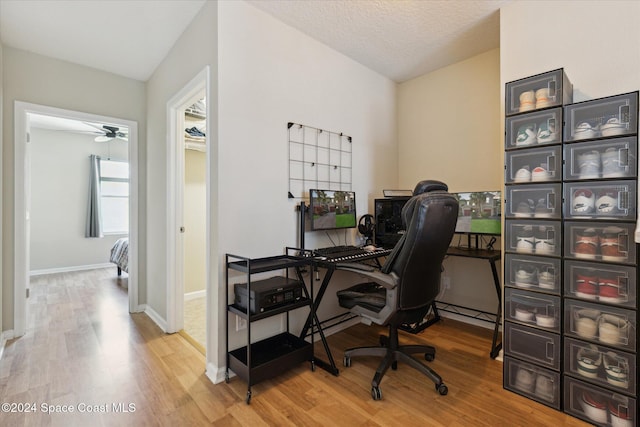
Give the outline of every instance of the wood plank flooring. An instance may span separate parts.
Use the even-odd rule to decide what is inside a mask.
[[[490,331],[445,319],[417,336],[402,334],[402,343],[428,342],[437,346],[436,360],[430,365],[446,380],[450,394],[440,397],[430,381],[405,365],[387,373],[381,384],[383,400],[373,401],[370,396],[370,382],[378,362],[375,358],[353,358],[351,368],[342,368],[342,352],[347,347],[376,344],[381,328],[358,325],[328,338],[341,370],[340,377],[335,377],[320,369],[312,372],[308,363],[301,364],[285,374],[254,386],[251,405],[245,403],[246,383],[234,377],[228,384],[213,385],[204,374],[205,358],[178,334],[166,335],[144,314],[129,314],[125,279],[118,279],[113,268],[88,272],[58,274],[38,277],[32,282],[27,335],[8,342],[0,366],[0,398],[2,402],[36,404],[32,413],[0,413],[0,426],[280,426],[514,426],[587,425],[580,421],[502,389],[502,363],[488,358],[491,335]],[[73,408],[73,413],[45,413],[42,405],[60,405],[53,409]],[[129,411],[115,412],[114,404]],[[317,345],[317,353],[322,355],[322,347]]]

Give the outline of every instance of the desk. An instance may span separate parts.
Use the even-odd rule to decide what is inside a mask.
[[[313,299],[313,307],[306,321],[299,337],[303,340],[309,334],[310,328],[313,335],[313,325],[316,325],[321,338],[328,361],[325,361],[316,357],[314,359],[316,365],[324,369],[335,376],[339,376],[339,370],[324,337],[321,324],[318,320],[316,315],[314,322],[315,314],[338,264],[349,261],[340,258],[332,259],[326,259],[314,258],[313,263],[314,267],[320,267],[327,270],[317,294]],[[362,262],[372,260],[376,262],[380,257],[384,257],[390,254],[392,250],[376,250],[365,256],[358,257],[357,261]]]
[[[482,259],[486,259],[490,265],[493,277],[495,289],[498,299],[498,306],[496,311],[496,315],[490,357],[495,360],[502,347],[502,342],[498,343],[497,341],[502,312],[502,305],[501,298],[502,292],[496,265],[496,261],[501,260],[501,252],[498,250],[493,250],[470,248],[464,248],[450,247],[447,253],[448,256],[452,256]],[[436,308],[435,316],[439,319]]]

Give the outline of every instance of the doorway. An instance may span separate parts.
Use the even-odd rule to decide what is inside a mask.
[[[31,268],[30,269],[31,250],[30,245],[31,223],[31,200],[32,174],[31,167],[32,159],[30,139],[32,120],[36,117],[48,117],[58,121],[79,122],[85,124],[105,124],[127,130],[126,138],[128,143],[127,153],[129,174],[128,215],[129,227],[128,286],[129,312],[139,312],[138,301],[137,263],[138,227],[137,221],[138,203],[137,123],[132,121],[39,105],[26,103],[17,101],[15,105],[15,155],[14,218],[15,222],[14,249],[14,333],[16,337],[24,335],[26,327],[27,306],[26,302]],[[124,132],[120,132],[120,137],[124,140]],[[110,140],[105,133],[104,140]],[[109,252],[104,256],[108,260]]]
[[[209,246],[210,215],[209,188],[210,166],[207,136],[209,131],[208,110],[206,95],[208,91],[208,66],[167,103],[169,134],[167,147],[168,169],[167,276],[167,320],[168,332],[179,332],[203,354],[207,354],[208,321],[209,305],[207,295],[210,289]]]

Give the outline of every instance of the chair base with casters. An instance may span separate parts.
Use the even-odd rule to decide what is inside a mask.
[[[395,371],[398,366],[397,362],[401,362],[407,364],[420,372],[429,378],[435,384],[435,388],[441,396],[448,394],[448,388],[440,376],[433,370],[412,356],[414,354],[424,354],[424,359],[430,362],[435,359],[436,350],[434,347],[426,345],[399,345],[398,332],[398,325],[389,325],[389,336],[381,335],[379,339],[381,346],[361,347],[346,349],[344,353],[343,363],[345,367],[350,367],[352,357],[365,356],[381,357],[382,359],[377,369],[372,382],[371,393],[373,400],[380,400],[382,396],[380,385],[382,378],[390,367]]]

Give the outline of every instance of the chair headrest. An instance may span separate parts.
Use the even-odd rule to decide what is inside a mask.
[[[433,191],[448,191],[448,185],[440,181],[434,180],[423,180],[418,183],[415,188],[413,192],[414,196],[425,193]]]

